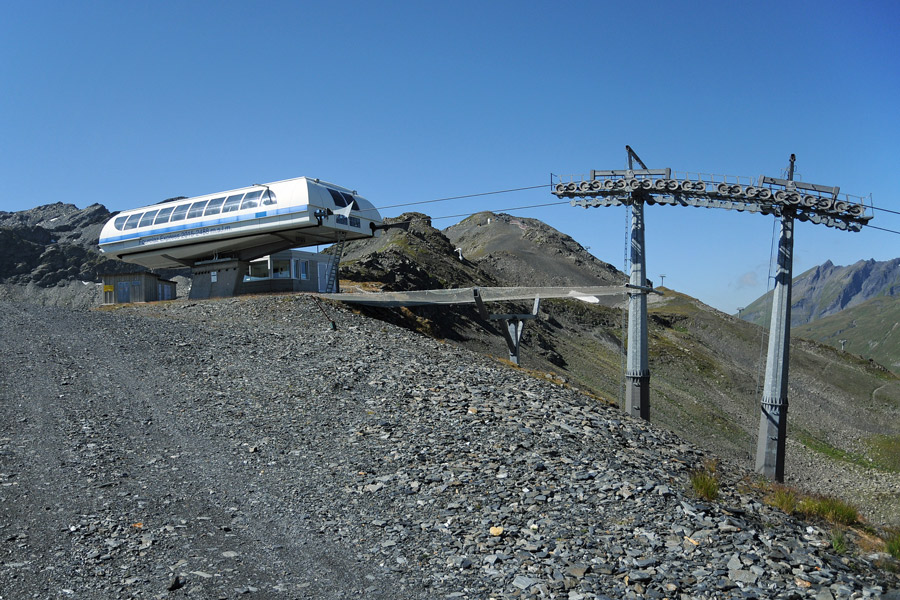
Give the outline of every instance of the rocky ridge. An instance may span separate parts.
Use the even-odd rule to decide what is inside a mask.
[[[501,213],[481,212],[443,230],[453,248],[457,248],[464,258],[475,263],[478,268],[503,285],[521,286],[614,285],[623,283],[627,277],[611,265],[596,258],[571,237],[538,220]]]
[[[102,226],[114,215],[98,203],[79,210],[75,205],[58,202],[23,211],[9,212],[0,211],[0,299],[16,302],[21,301],[47,305],[86,308],[97,305],[102,294],[98,288],[102,273],[126,273],[144,271],[143,267],[113,259],[100,252],[97,245]],[[185,295],[191,286],[185,270],[168,270],[160,273],[165,278],[178,278],[179,295]]]
[[[44,288],[66,284],[72,281],[96,281],[100,272],[126,272],[137,270],[135,266],[105,257],[96,247],[100,231],[111,215],[101,204],[95,204],[81,210],[70,204],[56,203],[14,213],[0,212],[0,283],[6,283],[23,285],[32,284]]]
[[[879,296],[900,297],[900,257],[889,261],[861,260],[849,266],[836,266],[830,260],[803,273],[793,279],[792,288],[791,327],[803,325],[854,307]],[[771,291],[744,308],[740,317],[766,327],[771,302]]]
[[[469,261],[459,259],[452,244],[442,232],[432,227],[431,218],[423,213],[411,212],[384,221],[388,228],[377,238],[348,242],[341,263],[341,277],[349,280],[381,283],[384,290],[406,291],[477,285],[497,285],[496,280]]]
[[[540,380],[486,358],[329,305],[324,315],[309,296],[164,303],[109,311],[73,311],[22,304],[1,306],[0,327],[18,334],[0,338],[0,589],[3,597],[162,598],[599,598],[897,598],[898,579],[872,564],[883,556],[833,553],[827,526],[795,520],[765,505],[741,486],[745,473],[724,468],[722,501],[707,504],[688,493],[687,473],[711,457],[671,433],[630,417],[549,377]]]

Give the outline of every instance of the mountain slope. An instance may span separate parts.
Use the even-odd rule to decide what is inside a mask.
[[[102,205],[96,204],[80,209],[71,204],[55,203],[13,213],[0,211],[0,299],[73,307],[87,308],[96,305],[100,298],[99,282],[102,273],[129,273],[147,270],[140,266],[110,258],[99,251],[97,244],[102,227],[113,215]],[[187,275],[183,270],[166,270],[159,273],[165,278]],[[189,279],[181,277],[179,281],[179,293],[184,294],[189,287]]]
[[[348,242],[341,260],[341,277],[357,281],[379,281],[385,290],[416,290],[475,285],[498,285],[493,279],[470,262],[459,259],[450,242],[444,234],[432,227],[430,217],[421,213],[411,212],[395,218],[384,219],[388,227],[380,237]]]
[[[759,415],[758,389],[764,368],[765,332],[755,325],[721,313],[691,298],[666,289],[664,297],[650,296],[651,419],[691,441],[747,466],[752,466]],[[848,495],[867,504],[873,517],[900,523],[900,499],[880,487],[870,488],[866,481],[879,477],[857,465],[886,464],[873,448],[875,439],[900,439],[900,379],[880,367],[813,342],[795,338],[791,350],[788,478],[824,492]],[[448,243],[423,246],[399,231],[389,244],[396,248],[416,246],[415,263],[420,270],[443,269],[448,260],[466,264],[467,279],[446,281],[451,286],[493,279],[500,285],[553,285],[601,278],[589,265],[578,281],[570,274],[580,257],[579,247],[568,246],[565,235],[542,235],[540,245],[526,235],[530,223],[523,230],[510,217],[481,215],[445,231]],[[621,298],[614,306],[591,305],[572,300],[542,301],[542,319],[526,324],[521,363],[527,368],[550,372],[609,401],[620,402],[622,386],[624,324]],[[470,306],[450,309],[425,307],[408,310],[419,318],[407,323],[480,352],[505,357],[506,347],[493,323],[482,321]],[[900,486],[898,474],[885,472],[886,486]],[[366,254],[357,247],[351,254],[353,262],[366,262]],[[494,312],[524,312],[526,302],[517,307],[499,307]],[[533,260],[517,260],[526,249],[540,257]],[[610,283],[616,279],[615,271],[600,267]],[[454,248],[462,248],[464,260],[460,262]],[[351,278],[361,274],[350,267]],[[443,237],[432,229],[428,236]],[[834,455],[847,459],[836,464]]]
[[[900,296],[879,296],[830,316],[819,319],[792,329],[792,334],[824,343],[837,348],[841,348],[841,340],[847,340],[843,348],[848,352],[873,359],[896,373],[900,373]]]
[[[459,248],[464,258],[473,261],[482,270],[504,285],[523,286],[607,285],[624,282],[625,276],[611,265],[597,259],[573,239],[538,220],[482,211],[443,231],[454,248]]]
[[[708,600],[726,598],[896,598],[900,580],[885,556],[856,550],[862,534],[847,531],[848,552],[834,552],[828,524],[790,516],[762,502],[743,471],[719,464],[720,497],[712,503],[694,496],[689,475],[712,457],[669,432],[628,416],[577,391],[461,349],[374,321],[338,305],[324,317],[316,297],[300,295],[131,305],[114,310],[76,311],[0,302],[0,330],[17,332],[0,338],[0,392],[6,410],[0,411],[0,586],[4,598],[311,599],[321,600],[546,599],[662,598]]]
[[[793,278],[792,289],[791,327],[799,326],[861,304],[872,298],[880,296],[900,296],[900,258],[887,261],[862,260],[848,266],[835,266],[830,260]],[[771,291],[742,310],[742,318],[767,327],[771,295]]]

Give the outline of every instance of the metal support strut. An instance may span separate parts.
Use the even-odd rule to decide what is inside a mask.
[[[789,357],[791,310],[792,262],[794,235],[794,219],[791,211],[785,210],[781,216],[781,222],[775,281],[764,386],[761,404],[761,412],[756,455],[756,472],[778,482],[784,482],[785,445],[787,424]],[[793,180],[795,155],[791,154],[788,180]]]
[[[625,412],[645,420],[650,420],[650,405],[649,384],[650,376],[648,356],[647,311],[647,294],[642,291],[628,293],[628,322],[626,368]],[[631,267],[629,287],[642,289],[647,287],[646,278],[646,269],[643,200],[632,193],[631,198],[630,249],[630,259]],[[630,147],[626,146],[629,169],[634,169],[634,159],[643,167],[647,168]]]
[[[628,292],[628,323],[626,369],[625,411],[634,416],[646,420],[650,420],[650,405],[649,386],[650,374],[648,361],[647,310],[647,293],[640,291]],[[643,201],[634,201],[631,206],[632,215],[631,224],[631,261],[630,288],[646,288],[645,271]]]
[[[509,358],[512,363],[519,365],[519,355],[521,339],[523,334],[524,326],[524,321],[536,319],[538,315],[540,303],[540,298],[536,297],[531,314],[504,314],[492,315],[488,313],[480,294],[478,288],[473,288],[473,294],[478,311],[482,318],[489,321],[498,320],[503,321],[504,328],[501,329],[507,344],[509,352]]]

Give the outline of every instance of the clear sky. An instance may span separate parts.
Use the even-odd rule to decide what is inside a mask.
[[[795,152],[799,179],[873,197],[874,205],[900,212],[900,4],[894,0],[855,2],[468,2],[90,2],[5,0],[0,6],[0,210],[15,211],[60,201],[83,207],[98,202],[117,211],[180,195],[191,196],[308,174],[349,187],[382,206],[550,183],[550,175],[624,168],[626,143],[651,167],[708,173],[779,176]],[[651,206],[646,210],[648,276],[730,313],[766,292],[774,218],[721,210]],[[795,249],[795,275],[827,260],[840,264],[900,257],[900,235],[869,229],[854,234],[798,222]],[[541,219],[578,240],[600,258],[624,268],[625,208],[582,209],[561,205],[512,213]],[[388,217],[413,208],[437,217],[553,202],[547,188],[383,211]],[[872,224],[900,231],[900,215],[876,211]],[[435,220],[442,229],[460,218]]]

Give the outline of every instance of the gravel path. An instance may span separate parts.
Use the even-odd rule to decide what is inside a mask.
[[[0,598],[567,598],[827,598],[900,597],[897,578],[871,566],[872,555],[850,558],[832,553],[828,529],[795,521],[737,491],[740,473],[728,473],[722,501],[711,505],[690,497],[686,474],[706,457],[672,434],[633,420],[566,387],[527,375],[463,350],[328,305],[336,330],[308,296],[169,303],[105,311],[77,311],[0,301]]]

